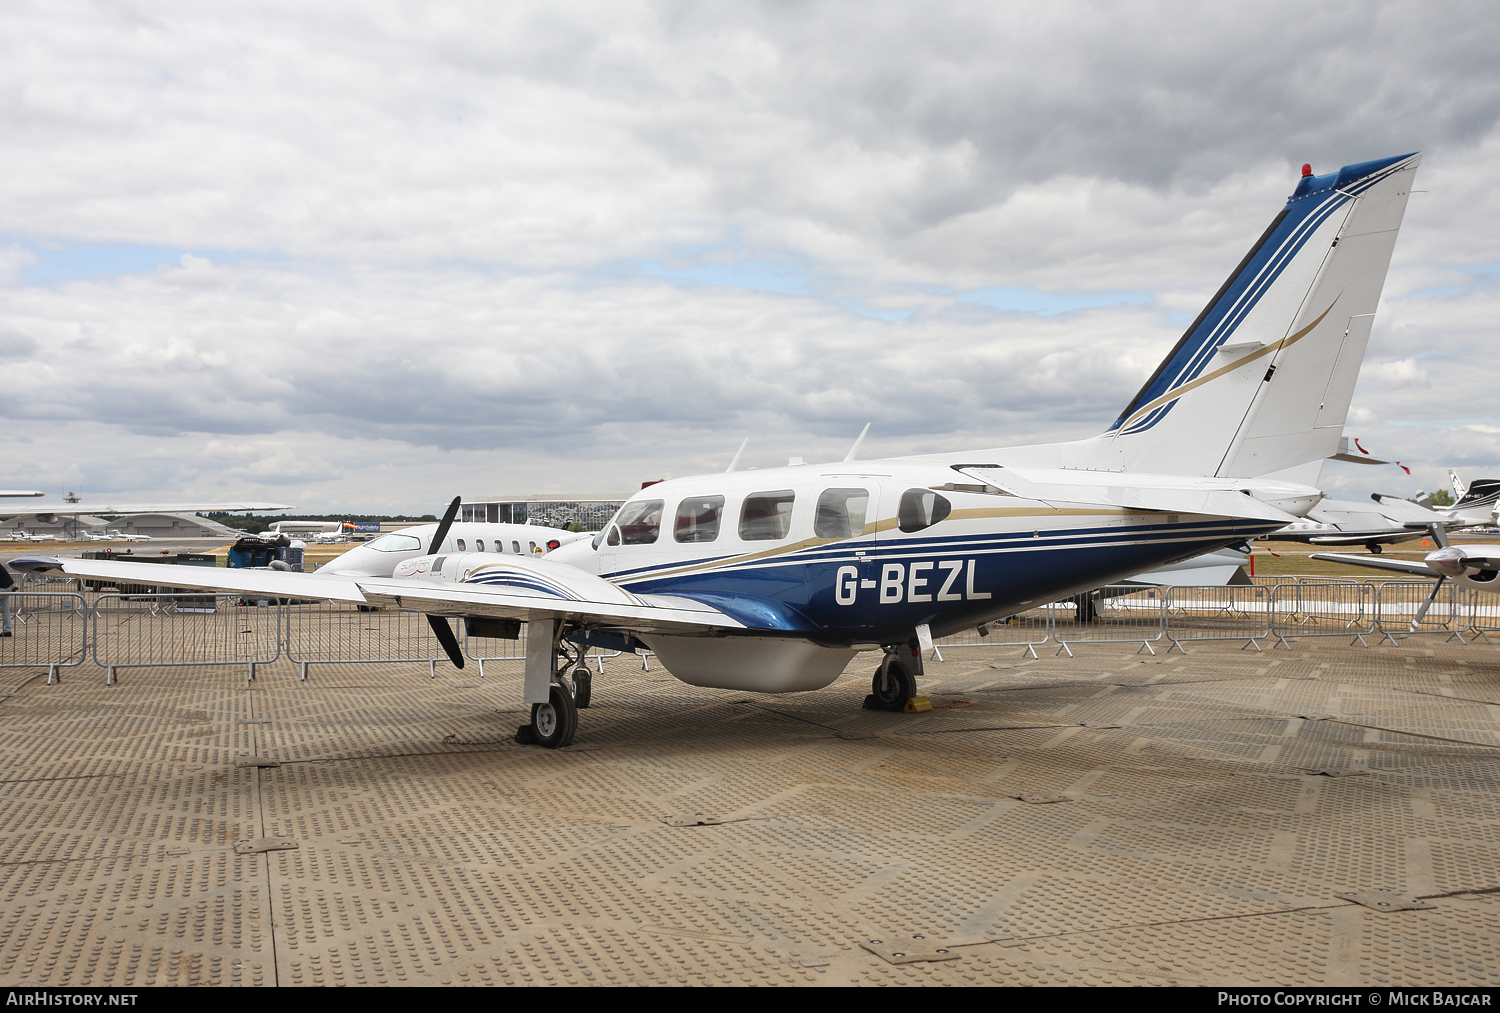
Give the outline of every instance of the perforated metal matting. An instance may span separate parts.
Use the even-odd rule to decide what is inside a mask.
[[[487,677],[418,665],[317,666],[306,684],[285,660],[264,668],[253,686],[226,668],[130,669],[115,688],[83,669],[48,687],[43,670],[0,672],[0,978],[13,985],[962,984],[1497,984],[1500,961],[1500,647],[1416,638],[1372,650],[1329,641],[1261,654],[1205,643],[1183,658],[1096,647],[1074,658],[1024,659],[1017,650],[955,650],[922,681],[938,710],[914,715],[861,711],[874,658],[862,655],[829,690],[783,698],[694,689],[626,658],[610,661],[569,750],[518,746],[520,665],[487,664]],[[1431,906],[1385,912],[1339,896],[1377,890]],[[892,953],[957,955],[957,959],[895,961]]]

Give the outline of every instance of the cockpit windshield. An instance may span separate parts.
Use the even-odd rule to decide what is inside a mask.
[[[366,544],[366,547],[377,551],[388,552],[420,551],[423,543],[415,536],[398,533],[388,533]]]

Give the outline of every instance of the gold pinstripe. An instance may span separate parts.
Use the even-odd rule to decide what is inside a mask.
[[[1139,409],[1116,432],[1121,433],[1140,417],[1202,385],[1229,373],[1254,360],[1290,346],[1303,338],[1321,323],[1331,311],[1339,299],[1337,295],[1333,303],[1309,325],[1276,343],[1268,345],[1228,365],[1171,390]]]

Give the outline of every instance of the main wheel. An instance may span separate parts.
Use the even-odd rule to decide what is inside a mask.
[[[877,670],[873,678],[871,696],[875,705],[872,709],[879,709],[898,712],[903,710],[908,700],[916,694],[915,678],[901,660],[893,655],[888,655]]]
[[[571,743],[577,728],[577,711],[572,695],[565,687],[555,683],[551,686],[548,703],[532,704],[531,727],[535,743],[548,748],[559,748]]]
[[[592,674],[586,666],[580,666],[571,673],[571,681],[574,688],[574,702],[576,707],[580,709],[588,708],[591,700],[591,694]]]

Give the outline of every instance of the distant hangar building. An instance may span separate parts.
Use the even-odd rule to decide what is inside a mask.
[[[479,497],[462,503],[460,518],[465,521],[500,523],[534,523],[554,527],[565,528],[577,522],[586,531],[599,531],[626,500],[629,494],[602,495],[594,494],[537,494],[526,496],[495,496]]]

